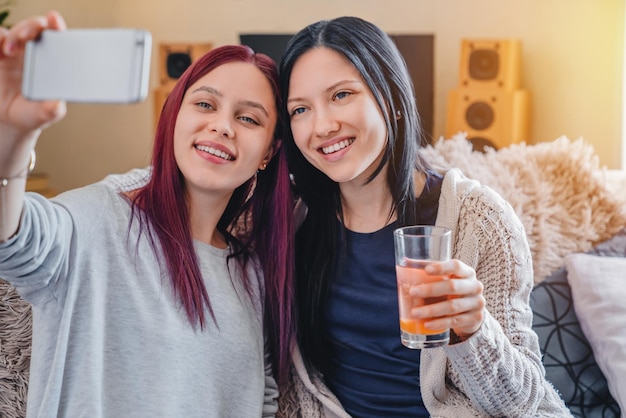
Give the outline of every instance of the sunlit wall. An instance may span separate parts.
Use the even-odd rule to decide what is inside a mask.
[[[625,167],[623,139],[624,31],[624,0],[315,0],[179,0],[175,2],[158,0],[16,0],[13,19],[55,8],[64,13],[71,27],[134,26],[146,28],[153,33],[155,44],[161,41],[212,42],[216,45],[237,43],[240,32],[294,32],[315,20],[349,14],[363,17],[394,33],[426,33],[435,35],[435,137],[444,133],[447,93],[457,85],[460,41],[464,37],[514,37],[522,40],[523,56],[522,84],[532,93],[530,142],[550,141],[564,134],[572,138],[583,137],[595,147],[602,165],[612,168]],[[108,173],[123,171],[148,164],[153,126],[152,97],[143,104],[123,106],[101,106],[71,105],[66,119],[43,134],[38,147],[40,168],[49,173],[54,186],[63,190],[96,181]],[[153,62],[152,85],[156,86],[156,48]]]

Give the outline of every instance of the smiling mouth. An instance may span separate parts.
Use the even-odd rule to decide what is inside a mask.
[[[199,150],[210,154],[228,161],[231,161],[235,159],[234,156],[231,155],[223,151],[215,149],[215,148],[207,146],[201,145],[196,145],[195,148]]]
[[[321,149],[323,154],[328,155],[338,151],[347,147],[352,144],[355,140],[354,138],[350,138],[350,139],[343,140],[336,143],[332,145],[325,147]]]

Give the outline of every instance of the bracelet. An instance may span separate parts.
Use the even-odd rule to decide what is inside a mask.
[[[21,178],[27,178],[28,176],[34,169],[36,161],[36,153],[34,149],[31,149],[30,160],[26,169],[25,173],[21,173],[16,176],[12,177],[4,178],[0,178],[0,225],[4,225],[5,220],[4,217],[3,207],[6,199],[6,186],[8,186],[10,180]],[[14,235],[5,240],[0,239],[0,243],[3,243],[12,238],[16,234],[12,234]]]
[[[31,149],[31,151],[29,163],[25,174],[23,173],[13,177],[4,178],[0,178],[0,187],[6,187],[8,184],[10,180],[14,180],[15,179],[28,177],[29,174],[34,170],[36,162],[36,153],[34,149]]]

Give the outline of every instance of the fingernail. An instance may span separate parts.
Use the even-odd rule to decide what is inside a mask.
[[[428,273],[432,273],[436,272],[436,269],[434,265],[427,265],[425,268],[425,272]]]

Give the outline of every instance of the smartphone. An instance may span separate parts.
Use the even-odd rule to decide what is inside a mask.
[[[29,100],[59,100],[82,103],[134,103],[144,100],[148,95],[152,41],[151,33],[142,29],[118,28],[107,28],[103,29],[69,29],[64,31],[44,30],[39,38],[26,44],[22,85],[22,95]]]

